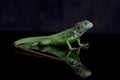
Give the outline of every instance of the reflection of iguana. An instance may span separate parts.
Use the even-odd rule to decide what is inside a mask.
[[[48,53],[58,57],[61,59],[65,60],[67,64],[71,67],[72,67],[72,68],[75,72],[76,74],[84,78],[85,78],[91,75],[93,73],[85,67],[81,62],[80,60],[80,56],[76,55],[79,54],[80,54],[81,47],[78,47],[80,48],[76,51],[72,51],[64,48],[64,49],[59,48],[61,47],[56,48],[58,47],[48,46],[42,46],[38,49],[42,52],[48,52]]]
[[[74,70],[77,75],[82,77],[85,78],[91,75],[93,73],[85,67],[82,63],[80,59],[80,58],[81,57],[76,54],[80,54],[81,47],[79,47],[79,49],[75,51],[72,51],[65,47],[65,48],[58,46],[39,46],[33,47],[28,44],[22,44],[18,46],[24,49],[28,49],[29,51],[33,50],[31,51],[35,54],[31,54],[32,56],[36,54],[36,56],[42,55],[40,54],[52,56],[51,58],[53,58],[53,57],[57,59],[55,60],[60,60],[65,62],[66,63]],[[34,53],[36,52],[34,51],[39,52],[38,54]],[[30,56],[29,52],[27,53],[24,54],[29,54]],[[16,51],[18,53],[20,53],[21,52]],[[23,53],[22,51],[21,54],[22,53]]]
[[[74,27],[69,29],[62,32],[47,36],[42,36],[34,37],[24,38],[17,41],[15,43],[16,46],[20,44],[26,44],[26,43],[30,44],[34,46],[41,45],[67,45],[70,50],[74,50],[77,48],[71,48],[73,47],[69,44],[75,41],[77,41],[79,46],[83,47],[89,45],[87,44],[81,44],[80,42],[80,38],[82,34],[91,28],[92,28],[93,24],[87,20],[86,20],[78,23],[74,26]]]

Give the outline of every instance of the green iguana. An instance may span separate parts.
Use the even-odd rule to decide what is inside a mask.
[[[91,71],[87,70],[87,68],[83,65],[82,64],[80,60],[80,57],[74,53],[77,53],[70,50],[76,50],[76,48],[72,48],[71,43],[75,41],[77,41],[79,46],[81,47],[77,49],[79,50],[78,51],[77,54],[81,53],[79,52],[82,47],[85,47],[89,45],[87,44],[81,44],[80,39],[80,38],[85,32],[93,27],[93,25],[90,21],[86,20],[85,21],[79,22],[74,26],[71,28],[66,30],[59,33],[53,34],[54,35],[45,36],[29,37],[18,40],[14,42],[14,46],[17,48],[27,51],[31,53],[33,53],[37,55],[39,55],[43,57],[46,57],[52,59],[64,61],[72,67],[76,73],[77,74],[84,78],[89,76],[90,74],[91,76]],[[69,49],[67,50],[64,49],[62,50],[58,48],[58,50],[55,46],[55,48],[49,45],[66,45],[67,45]],[[40,53],[40,52],[47,52],[52,55],[53,55],[55,56],[46,55],[48,54]],[[39,52],[35,51],[36,50],[41,51]],[[57,58],[58,56],[60,58]],[[59,47],[61,46],[57,46]],[[56,55],[57,57],[55,57]]]
[[[72,48],[71,43],[75,41],[77,41],[79,46],[82,47],[88,46],[88,44],[81,44],[80,39],[80,38],[82,35],[84,33],[88,30],[93,27],[93,25],[90,21],[86,20],[85,20],[81,22],[79,22],[74,26],[71,28],[61,32],[51,35],[47,36],[43,36],[31,37],[25,38],[15,41],[14,45],[16,46],[20,44],[30,44],[34,46],[43,45],[67,45],[70,50],[74,50],[77,48]]]

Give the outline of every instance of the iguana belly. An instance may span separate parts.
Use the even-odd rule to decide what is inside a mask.
[[[48,38],[47,40],[47,38],[41,41],[40,40],[40,45],[66,45],[66,42],[69,37],[64,37],[65,38],[59,37],[55,37],[57,38]],[[71,43],[77,40],[78,37],[70,37],[71,39],[68,41]]]

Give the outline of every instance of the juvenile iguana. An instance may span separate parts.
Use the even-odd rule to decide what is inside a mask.
[[[25,38],[15,41],[14,45],[16,45],[16,46],[20,44],[31,44],[32,46],[45,45],[67,45],[70,50],[74,50],[77,48],[72,48],[71,43],[75,41],[77,41],[79,46],[82,47],[88,46],[88,44],[81,44],[80,39],[80,38],[82,35],[84,33],[88,30],[93,27],[93,25],[90,21],[86,20],[85,20],[81,22],[79,22],[74,26],[71,28],[61,32],[51,35],[47,36],[43,36],[31,37]]]

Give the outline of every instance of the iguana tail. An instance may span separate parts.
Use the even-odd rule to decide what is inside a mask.
[[[15,45],[17,46],[23,44],[29,43],[33,43],[41,41],[45,36],[40,36],[42,37],[29,37],[20,39],[15,41],[14,44]]]

